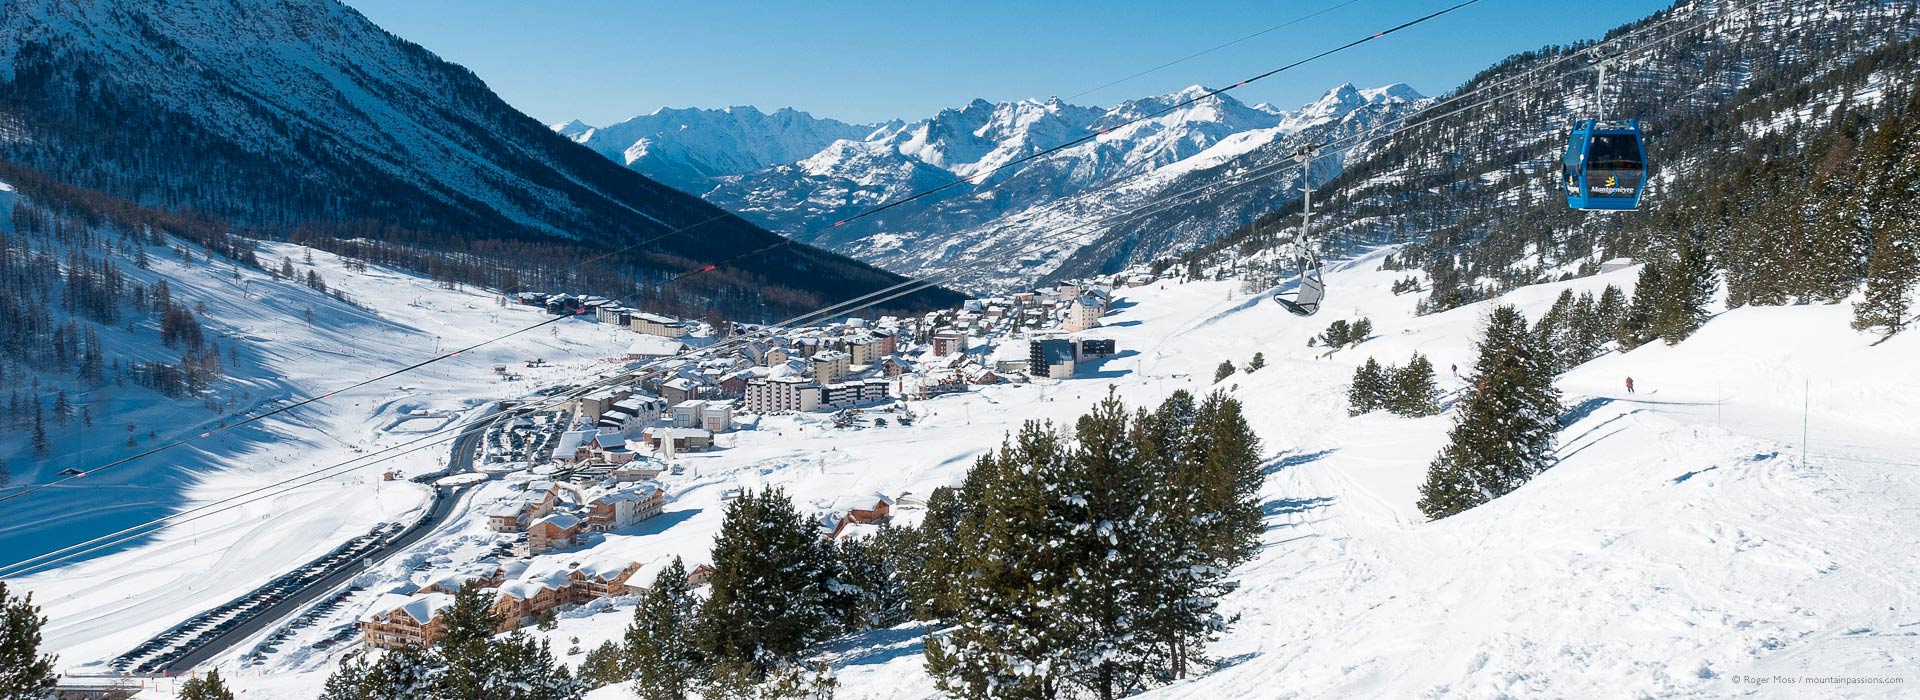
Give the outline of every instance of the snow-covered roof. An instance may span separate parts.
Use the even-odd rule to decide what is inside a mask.
[[[486,512],[486,517],[517,517],[530,505],[525,498],[514,498],[501,501],[488,508]]]
[[[681,340],[659,336],[642,334],[636,336],[633,342],[629,344],[626,350],[626,355],[633,357],[663,357],[676,355],[686,350],[687,344]]]
[[[392,620],[394,614],[404,614],[420,624],[428,623],[440,610],[452,605],[453,597],[443,593],[408,594],[389,593],[376,600],[371,610],[360,618],[363,621],[373,621],[376,617],[385,616]]]
[[[590,437],[592,432],[584,430],[578,431],[565,431],[560,437],[551,453],[552,457],[556,459],[565,458],[571,458],[574,454]]]
[[[602,557],[584,562],[574,570],[589,578],[601,580],[609,580],[617,577],[629,567],[636,566],[639,562],[608,557]]]
[[[850,523],[841,529],[835,538],[840,539],[854,539],[871,536],[879,532],[879,526],[874,524],[858,523]]]
[[[564,530],[575,528],[582,522],[580,518],[570,513],[562,512],[557,512],[548,515],[535,522],[536,525],[545,524],[550,525]]]
[[[656,483],[643,482],[629,488],[601,495],[594,500],[599,503],[639,502],[651,499],[660,489]]]

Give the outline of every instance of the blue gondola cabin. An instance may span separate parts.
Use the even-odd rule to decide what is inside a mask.
[[[1644,191],[1647,171],[1642,135],[1638,121],[1602,122],[1584,120],[1577,123],[1570,137],[1563,161],[1563,182],[1569,208],[1581,210],[1637,210]]]

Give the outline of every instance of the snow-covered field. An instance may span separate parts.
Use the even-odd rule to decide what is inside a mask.
[[[1412,505],[1427,462],[1443,443],[1450,418],[1347,417],[1345,382],[1367,356],[1401,364],[1416,349],[1432,358],[1450,397],[1487,304],[1414,318],[1414,296],[1392,297],[1377,253],[1329,271],[1330,303],[1318,318],[1296,319],[1265,298],[1238,294],[1236,281],[1127,288],[1095,336],[1116,338],[1121,353],[1069,380],[995,387],[915,404],[924,418],[911,427],[836,429],[818,416],[776,417],[724,438],[718,451],[682,456],[688,473],[668,478],[667,514],[582,550],[542,556],[535,567],[590,557],[702,560],[721,519],[721,491],[733,486],[782,485],[803,505],[878,491],[896,495],[956,483],[971,459],[1025,419],[1071,420],[1112,386],[1133,405],[1153,402],[1175,389],[1207,391],[1215,364],[1264,352],[1268,367],[1221,383],[1242,398],[1271,458],[1265,493],[1270,526],[1264,548],[1224,607],[1239,620],[1213,649],[1221,669],[1148,694],[1160,698],[1276,697],[1281,698],[1899,697],[1915,692],[1920,646],[1920,471],[1919,339],[1910,334],[1877,346],[1848,330],[1846,306],[1743,309],[1720,315],[1688,342],[1602,357],[1561,378],[1570,421],[1560,438],[1560,464],[1512,495],[1440,523],[1426,523]],[[260,529],[242,517],[174,551],[172,564],[131,559],[161,550],[153,545],[61,572],[58,595],[51,576],[28,580],[51,602],[50,646],[73,661],[127,643],[162,616],[154,594],[180,595],[223,565],[259,566],[231,551],[294,549],[313,538],[290,508],[277,508]],[[921,666],[919,628],[906,627],[842,639],[827,655],[838,667],[842,699],[935,697]],[[264,666],[241,666],[244,644],[219,662],[253,698],[311,698],[334,657],[284,648]],[[565,615],[549,637],[558,651],[586,650],[619,634],[631,615],[630,601]],[[1629,287],[1635,269],[1526,289],[1504,298],[1536,318],[1564,288]],[[484,549],[491,536],[471,522],[420,544],[421,558],[455,563]],[[1305,343],[1331,320],[1371,318],[1376,338],[1327,358]],[[329,619],[350,622],[377,593],[407,586],[405,560],[366,576],[372,589]],[[1904,677],[1904,684],[1786,684],[1775,676]],[[357,420],[392,422],[361,407]],[[592,696],[627,698],[617,686]],[[590,334],[575,352],[591,354]],[[1640,393],[1621,388],[1631,374]]]
[[[517,396],[538,385],[582,379],[615,368],[604,359],[618,354],[632,334],[581,320],[568,320],[376,384],[4,504],[6,523],[0,523],[0,563],[17,561],[355,458],[431,433],[440,424],[452,430],[499,399]],[[447,448],[420,451],[127,542],[58,569],[9,580],[9,586],[30,591],[50,618],[45,643],[68,669],[110,659],[197,612],[221,604],[379,524],[416,517],[427,498],[428,488],[404,481],[380,483],[380,472],[421,473],[445,464]],[[531,307],[501,306],[486,292],[444,289],[421,277],[376,267],[350,272],[336,256],[315,250],[309,267],[305,247],[265,243],[259,255],[267,266],[289,257],[302,275],[310,267],[371,311],[352,308],[298,284],[196,257],[188,264],[155,247],[151,270],[125,269],[145,282],[165,276],[176,299],[204,303],[206,331],[230,352],[223,393],[246,393],[249,406],[311,397],[549,318]],[[151,400],[88,427],[66,430],[53,460],[15,467],[16,484],[51,481],[59,468],[93,468],[130,453],[122,423],[139,423],[142,449],[209,430],[225,416],[194,403]],[[525,380],[505,383],[493,375],[494,364],[510,364]],[[523,369],[523,361],[540,356],[557,366]]]

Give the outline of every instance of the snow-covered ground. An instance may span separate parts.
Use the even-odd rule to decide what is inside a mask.
[[[702,560],[720,521],[722,491],[731,486],[783,485],[802,506],[875,491],[924,493],[958,480],[971,459],[1025,419],[1071,420],[1111,386],[1136,406],[1178,389],[1207,391],[1215,364],[1264,353],[1268,367],[1221,383],[1242,399],[1271,459],[1265,495],[1270,526],[1262,554],[1239,572],[1242,585],[1224,605],[1238,620],[1213,649],[1219,670],[1148,694],[1159,698],[1836,697],[1896,697],[1913,692],[1920,651],[1920,507],[1920,401],[1910,389],[1920,385],[1920,339],[1910,334],[1877,346],[1846,328],[1846,306],[1743,309],[1723,314],[1679,347],[1653,346],[1592,361],[1560,379],[1570,413],[1555,467],[1512,495],[1443,522],[1427,524],[1414,507],[1415,489],[1450,425],[1448,418],[1347,417],[1343,391],[1355,365],[1369,357],[1400,364],[1416,349],[1432,359],[1450,396],[1459,387],[1448,366],[1472,363],[1470,347],[1487,304],[1414,318],[1414,295],[1393,297],[1376,253],[1329,271],[1330,305],[1314,319],[1294,318],[1263,296],[1248,298],[1233,281],[1128,288],[1095,336],[1115,338],[1121,352],[1071,380],[998,387],[917,403],[914,426],[839,430],[817,416],[775,417],[723,438],[718,451],[682,456],[688,473],[665,478],[672,495],[665,515],[576,551],[542,556],[535,567],[592,557]],[[936,697],[922,669],[917,626],[842,639],[831,651],[843,699]],[[335,655],[295,653],[288,646],[265,666],[241,666],[240,649],[219,662],[253,698],[311,698]],[[586,650],[618,635],[631,616],[630,601],[564,615],[550,637],[557,651]],[[1523,289],[1502,298],[1537,318],[1562,290],[1631,285],[1636,269]],[[419,545],[423,557],[448,564],[477,555],[493,537],[471,522]],[[1305,341],[1335,319],[1364,316],[1374,321],[1375,338],[1327,358]],[[377,593],[418,582],[397,562],[368,576],[368,596],[334,614],[335,625],[356,617]],[[105,633],[82,639],[63,619],[88,603],[53,600],[55,651],[105,647]],[[93,580],[91,604],[157,587],[110,581],[98,571],[112,558],[78,569]],[[1906,677],[1903,684],[1820,685],[1746,681],[1776,676]],[[290,525],[252,536],[264,545],[291,536]],[[205,544],[195,563],[204,571],[219,564]],[[618,686],[593,694],[607,700],[627,696]],[[481,503],[506,487],[492,483],[475,499]],[[156,575],[192,580],[175,566]],[[1631,374],[1640,393],[1621,388]]]
[[[5,504],[6,520],[0,524],[0,563],[17,561],[378,451],[444,427],[450,431],[500,399],[515,397],[537,386],[586,378],[608,370],[632,334],[585,321],[567,320],[415,371]],[[427,500],[428,488],[404,481],[381,483],[380,472],[421,473],[446,463],[445,448],[416,452],[122,544],[52,571],[9,580],[9,587],[31,591],[50,619],[44,644],[69,668],[103,662],[196,613],[231,599],[383,522],[413,519]],[[264,243],[258,256],[269,267],[288,257],[302,276],[310,267],[369,310],[355,309],[296,283],[206,260],[203,254],[186,264],[160,247],[152,248],[152,270],[124,269],[146,282],[165,277],[176,300],[207,305],[200,315],[208,333],[230,353],[221,393],[246,393],[246,407],[314,396],[549,318],[531,307],[499,306],[489,293],[441,288],[427,279],[375,266],[351,272],[335,257],[295,245]],[[228,417],[190,401],[164,401],[155,396],[100,417],[94,427],[65,430],[53,460],[15,467],[16,484],[51,481],[58,469],[97,467],[130,453],[122,424],[139,424],[141,449],[206,431]],[[508,383],[493,375],[494,364],[508,364],[525,379]],[[546,358],[554,367],[523,368],[532,358]]]

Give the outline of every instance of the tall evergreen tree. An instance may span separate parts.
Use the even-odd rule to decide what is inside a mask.
[[[1348,337],[1347,345],[1356,345],[1370,338],[1372,334],[1372,325],[1370,319],[1363,317],[1352,323]]]
[[[1513,491],[1551,464],[1560,404],[1549,366],[1518,308],[1500,305],[1489,315],[1470,387],[1465,393],[1446,447],[1431,463],[1418,506],[1432,519],[1447,517]]]
[[[1535,322],[1533,330],[1537,346],[1545,350],[1555,373],[1563,372],[1578,361],[1574,339],[1574,312],[1576,304],[1576,297],[1571,289],[1564,289],[1550,308]]]
[[[1600,330],[1598,337],[1603,341],[1614,338],[1627,314],[1627,302],[1625,294],[1619,287],[1609,284],[1602,292],[1595,305],[1595,322]]]
[[[44,459],[50,456],[51,441],[46,432],[42,413],[40,412],[36,403],[33,419],[33,430],[31,438],[31,445],[34,455],[39,458]]]
[[[1682,247],[1666,280],[1665,289],[1656,301],[1653,323],[1653,332],[1669,345],[1677,344],[1698,329],[1708,317],[1707,308],[1717,287],[1716,273],[1702,245],[1687,245]]]
[[[633,670],[634,690],[642,700],[684,700],[702,676],[703,658],[694,643],[698,600],[687,581],[687,572],[677,556],[642,594],[634,613],[634,620],[625,633],[627,666]]]
[[[697,627],[700,650],[709,657],[748,664],[759,677],[834,631],[826,601],[830,557],[811,522],[799,514],[783,490],[773,489],[746,495],[730,503],[714,547],[710,596],[700,610]]]
[[[47,620],[33,603],[31,593],[20,596],[9,594],[5,581],[0,581],[0,700],[33,700],[49,696],[56,682],[53,670],[54,656],[39,654],[42,637],[41,630]]]
[[[1859,190],[1852,182],[1858,171],[1859,152],[1848,134],[1843,131],[1834,137],[1816,173],[1810,234],[1804,246],[1805,256],[1801,271],[1803,282],[1798,291],[1804,301],[1816,303],[1837,303],[1847,298],[1857,286],[1863,270],[1862,261],[1867,258],[1870,236],[1861,225]]]
[[[1061,505],[1070,503],[1051,486],[1067,482],[1071,466],[1067,445],[1048,423],[1030,422],[1003,444],[978,483],[970,477],[967,495],[979,514],[964,519],[959,540],[967,547],[968,574],[961,577],[957,623],[946,637],[927,641],[926,666],[939,688],[955,697],[1042,700],[1056,697],[1063,687],[1061,659],[1084,632],[1055,623],[1070,601],[1064,596],[1074,550],[1066,545],[1084,525],[1063,517]]]
[[[1356,371],[1350,385],[1348,395],[1350,415],[1358,416],[1384,407],[1388,391],[1387,373],[1374,358],[1369,357]]]
[[[1199,507],[1211,525],[1210,531],[1201,537],[1201,545],[1214,562],[1227,567],[1237,566],[1253,556],[1264,528],[1259,503],[1259,492],[1265,477],[1260,440],[1245,419],[1241,403],[1224,392],[1215,391],[1202,400],[1195,414],[1191,458],[1198,472],[1194,491],[1200,495]]]
[[[927,512],[920,526],[913,530],[913,541],[922,564],[907,571],[907,584],[914,619],[926,621],[953,621],[957,615],[959,603],[959,578],[966,569],[965,549],[957,537],[968,511],[963,504],[963,495],[969,491],[964,485],[961,489],[944,488],[936,489],[929,498]],[[984,473],[982,464],[991,462],[991,457],[982,456],[969,473],[969,481]]]
[[[495,660],[491,647],[494,636],[504,624],[492,607],[492,600],[477,587],[467,586],[456,592],[452,603],[440,613],[445,632],[434,644],[435,664],[443,670],[436,680],[437,691],[452,697],[483,697],[488,690]]]
[[[1864,299],[1854,305],[1853,327],[1859,330],[1878,332],[1885,336],[1897,334],[1906,327],[1912,291],[1920,274],[1920,237],[1913,236],[1906,223],[1884,220],[1874,226],[1873,254],[1869,259]]]
[[[1423,354],[1415,352],[1407,365],[1395,371],[1391,379],[1391,390],[1384,407],[1395,414],[1408,417],[1421,417],[1439,413],[1438,397],[1439,393],[1432,364]]]
[[[833,545],[837,566],[835,575],[841,600],[838,604],[839,625],[845,632],[891,627],[909,618],[911,598],[907,586],[906,572],[916,564],[917,558],[913,553],[917,546],[909,529],[882,524],[871,536],[843,538]]]
[[[1867,196],[1870,217],[1871,247],[1866,270],[1866,286],[1864,299],[1855,305],[1853,326],[1860,330],[1871,330],[1890,336],[1903,330],[1908,321],[1913,290],[1920,281],[1920,200],[1920,157],[1914,150],[1920,147],[1920,116],[1890,121],[1881,131],[1897,131],[1903,122],[1913,130],[1898,138],[1876,133],[1875,142],[1892,142],[1886,153],[1877,155],[1886,165]]]
[[[1662,269],[1662,261],[1650,260],[1644,262],[1637,278],[1631,303],[1625,306],[1613,335],[1623,348],[1631,349],[1652,341],[1659,336],[1655,328],[1656,315],[1660,297],[1667,291],[1667,281]],[[1604,294],[1601,305],[1605,306],[1606,300]]]
[[[1054,626],[1077,631],[1061,670],[1066,680],[1104,700],[1135,692],[1144,686],[1150,660],[1157,649],[1147,627],[1153,610],[1167,603],[1169,590],[1163,574],[1169,567],[1170,522],[1155,511],[1166,483],[1151,471],[1130,429],[1128,412],[1112,391],[1093,410],[1076,421],[1072,468],[1066,472],[1067,482],[1052,484],[1058,495],[1052,506],[1065,520],[1085,525],[1074,529],[1067,542],[1065,592],[1068,603],[1056,611]]]

